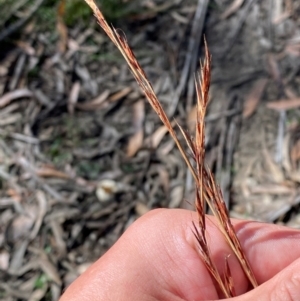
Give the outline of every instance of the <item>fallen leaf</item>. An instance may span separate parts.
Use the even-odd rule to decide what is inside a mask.
[[[132,136],[130,138],[128,142],[126,156],[130,158],[131,157],[132,157],[136,154],[143,144],[143,140],[144,136],[143,130],[142,128]]]
[[[289,131],[288,130],[286,135],[285,135],[282,147],[282,164],[286,173],[289,174],[292,170],[292,165],[290,153],[290,147],[291,135]]]
[[[81,86],[80,82],[78,81],[76,81],[73,85],[71,89],[70,94],[68,100],[68,112],[72,115],[74,113],[74,109],[76,104],[78,100],[80,90]]]
[[[134,104],[133,111],[134,109],[133,117],[133,121],[134,129],[135,133],[131,136],[128,142],[127,151],[126,153],[127,157],[133,157],[141,147],[143,145],[144,133],[143,128],[143,124],[145,116],[145,107],[144,102],[145,101],[141,100]]]
[[[7,105],[12,101],[19,98],[25,98],[32,97],[33,95],[33,93],[29,90],[25,88],[24,89],[20,89],[12,91],[5,94],[1,97],[0,98],[0,108],[1,108]]]
[[[34,240],[38,233],[42,224],[45,214],[46,216],[47,210],[47,202],[46,197],[44,192],[40,190],[37,190],[36,195],[37,200],[39,204],[39,208],[34,226],[31,232],[30,237],[31,240]]]
[[[168,195],[169,191],[170,183],[169,174],[165,167],[161,165],[159,165],[157,171],[158,171],[159,179],[159,180],[163,187],[165,195]]]
[[[183,185],[177,185],[179,186],[174,187],[171,192],[170,197],[169,208],[178,208],[180,205],[183,199],[184,195],[184,189]]]
[[[287,110],[294,109],[300,107],[300,98],[296,98],[294,99],[284,99],[276,101],[270,102],[267,104],[267,108],[278,110]]]
[[[8,237],[7,238],[10,242],[15,243],[16,241],[24,239],[29,237],[31,231],[34,224],[36,220],[37,214],[37,208],[34,206],[28,206],[25,210],[23,214],[18,215],[12,222],[7,232]]]
[[[88,102],[81,103],[77,103],[75,108],[79,108],[79,109],[88,111],[97,109],[102,108],[103,105],[108,98],[110,91],[109,90],[105,90],[98,96],[94,99]]]
[[[270,154],[266,148],[264,148],[263,151],[263,153],[267,167],[269,170],[269,174],[272,179],[275,183],[281,183],[283,182],[285,178],[283,173],[280,167],[275,163]]]
[[[79,275],[83,274],[93,263],[91,262],[87,262],[83,263],[76,267],[76,269]]]
[[[124,88],[120,91],[110,96],[109,99],[110,102],[114,102],[118,101],[129,94],[132,90],[132,88],[131,87],[128,87]]]
[[[244,1],[245,0],[234,0],[231,4],[225,11],[221,16],[221,20],[222,18],[223,20],[227,18],[233,14],[243,5]]]
[[[139,202],[137,202],[135,206],[135,211],[139,217],[140,216],[141,216],[145,214],[151,210],[147,207],[147,205],[146,204]]]
[[[280,195],[288,195],[293,194],[295,190],[292,188],[286,186],[280,185],[257,185],[250,188],[252,193],[257,194],[261,194]]]
[[[0,119],[0,126],[3,126],[16,123],[17,122],[22,119],[22,115],[19,113],[15,113],[17,114],[11,114],[7,116]]]
[[[165,156],[169,154],[174,148],[175,144],[174,140],[171,139],[165,143],[159,150],[159,154],[163,156]]]
[[[289,179],[290,179],[295,182],[300,183],[300,171],[296,170],[292,171],[288,174]]]
[[[19,40],[20,41],[16,41],[15,44],[24,51],[27,55],[32,56],[36,54],[36,52],[34,48],[27,42]]]
[[[68,30],[65,24],[63,19],[65,12],[65,0],[61,0],[58,6],[57,15],[57,21],[56,25],[59,36],[58,45],[58,51],[61,53],[65,53],[66,49],[67,49],[68,37]]]
[[[269,72],[270,74],[277,83],[280,83],[281,81],[281,76],[278,64],[278,62],[275,56],[270,54],[271,55],[268,55],[267,59],[269,66]]]
[[[5,250],[4,250],[0,252],[0,269],[6,271],[9,267],[10,254]]]
[[[293,168],[295,169],[297,165],[297,162],[300,158],[300,140],[297,140],[294,145],[293,145],[291,149],[290,156],[292,163]]]
[[[280,16],[279,16],[276,18],[272,20],[272,23],[275,25],[277,25],[281,23],[285,20],[289,18],[292,14],[292,12],[288,11],[283,12]]]
[[[20,191],[15,190],[17,189],[9,188],[6,192],[7,195],[11,197],[11,198],[17,202],[21,202],[22,198],[22,194],[21,196]]]
[[[60,286],[61,285],[61,281],[57,268],[49,261],[48,257],[44,254],[40,257],[39,262],[39,264],[41,269],[49,278],[51,280]]]
[[[42,288],[35,289],[31,294],[28,300],[29,301],[39,301],[46,298],[45,297],[45,296],[47,292],[48,288],[48,284],[46,283],[45,283]]]
[[[293,99],[297,98],[297,95],[295,91],[290,87],[285,87],[284,91],[286,95],[289,99]]]
[[[147,138],[145,143],[150,147],[156,149],[164,137],[168,132],[168,131],[167,127],[163,125],[156,129],[154,133],[149,137]],[[175,121],[174,121],[172,122],[171,123],[171,124],[173,128],[176,123]]]
[[[262,96],[265,88],[268,81],[266,78],[262,78],[255,82],[249,94],[246,98],[244,105],[243,114],[243,118],[247,118],[251,116],[255,111]]]
[[[288,55],[296,57],[299,57],[300,55],[300,44],[287,44],[284,50],[284,52]]]
[[[47,178],[48,177],[53,177],[65,179],[69,179],[70,177],[69,175],[63,172],[58,170],[53,167],[46,166],[42,166],[44,167],[38,168],[35,171],[38,176]]]

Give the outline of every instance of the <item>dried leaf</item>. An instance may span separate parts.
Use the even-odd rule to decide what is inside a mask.
[[[269,152],[265,147],[263,150],[264,159],[265,157],[265,162],[269,170],[269,174],[272,179],[275,183],[281,183],[283,182],[285,178],[283,172],[279,166],[275,163],[271,156]]]
[[[294,171],[289,172],[288,176],[289,178],[290,179],[295,182],[300,183],[300,171],[296,170],[292,170]]]
[[[286,95],[289,99],[292,99],[297,98],[297,95],[293,88],[289,87],[286,86],[284,89],[284,91]]]
[[[295,98],[297,99],[284,99],[276,101],[270,102],[267,104],[267,108],[278,110],[286,110],[295,109],[299,107],[300,107],[300,98]]]
[[[0,269],[5,271],[7,270],[9,266],[10,254],[5,250],[4,250],[0,252]]]
[[[40,267],[45,274],[53,281],[58,285],[60,286],[61,284],[61,280],[57,269],[49,260],[46,255],[42,255],[39,260],[39,263]]]
[[[20,201],[21,203],[22,197],[20,193],[21,192],[17,190],[12,188],[9,188],[6,192],[6,194],[12,198],[14,200],[19,203]]]
[[[245,101],[243,113],[243,118],[247,118],[251,116],[255,111],[260,100],[263,94],[265,88],[268,81],[266,78],[263,78],[256,81],[251,90]]]
[[[37,175],[41,177],[53,177],[65,179],[69,179],[70,177],[69,175],[54,168],[55,167],[47,166],[43,166],[43,167],[36,169],[35,170]]]
[[[157,129],[155,131],[146,141],[150,146],[151,147],[155,149],[157,148],[161,141],[168,132],[168,129],[165,125],[161,126]]]
[[[22,119],[22,115],[19,113],[14,113],[16,114],[11,114],[7,116],[0,119],[0,126],[3,126],[16,123],[17,122]]]
[[[78,81],[74,83],[71,89],[70,94],[68,100],[68,112],[72,115],[73,115],[75,106],[78,100],[80,90],[81,86],[80,82]]]
[[[274,55],[269,54],[267,58],[268,60],[269,67],[269,71],[274,80],[278,83],[281,81],[281,76],[277,60]]]
[[[80,108],[79,109],[88,111],[97,109],[102,108],[103,105],[108,98],[110,91],[109,90],[105,90],[97,97],[89,102],[79,103],[76,104],[76,108]]]
[[[110,102],[114,102],[118,101],[128,95],[132,90],[132,88],[131,87],[128,87],[124,88],[120,91],[110,96],[109,99]]]
[[[289,132],[285,135],[282,148],[282,164],[285,170],[285,172],[289,174],[292,170],[292,164],[290,156],[290,147],[289,149],[291,139],[291,135]]]
[[[284,50],[284,53],[291,56],[298,57],[300,56],[300,44],[287,44]]]
[[[143,124],[145,116],[145,107],[144,102],[145,101],[141,100],[137,102],[136,102],[133,109],[134,109],[133,119],[134,129],[135,132],[133,136],[131,136],[128,142],[127,151],[126,153],[127,157],[133,157],[142,146],[144,137]]]
[[[297,164],[298,160],[299,162],[300,156],[300,140],[297,140],[293,146],[292,147],[290,152],[290,156],[292,163],[293,167],[296,168]]]
[[[29,237],[30,233],[31,230],[35,222],[37,214],[37,208],[33,206],[30,206],[23,214],[16,217],[11,224],[7,232],[8,237],[6,238],[10,241],[14,243],[19,240]]]
[[[127,148],[126,155],[128,158],[132,157],[136,154],[143,144],[144,134],[142,127],[141,129],[132,136],[131,137],[128,142]]]
[[[294,188],[282,185],[256,185],[250,188],[250,189],[253,194],[261,194],[280,195],[290,195],[294,193]]]
[[[51,220],[50,223],[51,230],[54,236],[55,242],[52,243],[54,244],[58,257],[61,257],[65,255],[66,253],[67,248],[66,245],[66,240],[64,239],[63,230],[61,224],[56,221]]]
[[[221,16],[222,21],[223,20],[227,18],[233,14],[238,11],[239,8],[243,5],[244,1],[245,0],[234,0],[231,4]]]
[[[0,98],[0,108],[2,108],[7,105],[12,101],[19,98],[25,98],[32,97],[33,95],[33,93],[27,89],[25,87],[24,89],[20,89],[12,91],[5,94],[1,97]]]
[[[146,204],[139,202],[137,202],[135,206],[135,211],[139,217],[140,216],[141,216],[145,214],[151,210],[147,207],[147,205]]]
[[[68,39],[68,30],[65,24],[63,19],[65,12],[65,0],[61,0],[59,3],[58,9],[57,12],[57,23],[56,25],[59,36],[58,45],[58,51],[61,53],[65,53],[67,47]]]
[[[32,56],[36,54],[36,52],[34,48],[27,42],[19,40],[20,41],[16,41],[15,44],[20,48],[27,54],[30,56]]]
[[[39,231],[43,221],[45,214],[46,216],[47,210],[47,202],[46,197],[44,192],[40,190],[37,190],[36,195],[37,200],[39,204],[39,211],[36,219],[35,224],[32,231],[31,230],[30,239],[32,240],[36,237]]]
[[[136,154],[143,144],[144,133],[142,128],[132,136],[131,137],[128,142],[126,156],[130,158],[131,157],[132,157]]]
[[[161,165],[159,165],[157,170],[159,175],[159,180],[162,186],[163,186],[164,192],[167,196],[169,192],[170,183],[169,174],[165,167]]]
[[[42,288],[39,288],[33,291],[28,300],[29,301],[39,301],[46,298],[45,297],[45,296],[47,292],[48,288],[48,287],[47,283],[45,283]]]
[[[179,208],[180,205],[183,199],[184,189],[185,188],[181,185],[179,185],[172,189],[170,196],[170,202],[168,207],[171,208]]]

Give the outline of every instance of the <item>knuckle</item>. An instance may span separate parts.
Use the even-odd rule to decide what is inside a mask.
[[[289,277],[285,277],[284,279],[279,279],[277,289],[274,290],[272,294],[271,301],[283,301],[281,300],[288,301],[294,301],[299,300],[300,290],[300,272],[298,271],[291,271]]]

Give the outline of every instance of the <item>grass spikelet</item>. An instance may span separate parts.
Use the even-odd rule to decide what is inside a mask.
[[[195,205],[199,220],[198,225],[193,224],[193,232],[199,245],[199,252],[208,270],[216,281],[226,298],[235,296],[234,284],[231,275],[227,256],[225,259],[225,274],[221,276],[212,259],[206,237],[206,224],[205,213],[207,204],[218,221],[218,226],[224,237],[238,259],[247,277],[254,287],[258,286],[250,265],[250,264],[243,250],[230,219],[222,194],[210,170],[205,165],[205,126],[204,122],[209,100],[209,93],[211,74],[211,57],[205,40],[205,58],[199,73],[195,77],[195,82],[197,98],[197,117],[195,135],[195,139],[192,139],[188,133],[179,125],[178,126],[184,138],[191,153],[190,159],[180,142],[175,131],[172,126],[145,73],[138,62],[125,37],[119,34],[113,27],[109,26],[103,15],[93,0],[85,0],[92,10],[99,24],[119,50],[125,59],[133,75],[150,104],[168,130],[175,142],[193,177],[195,181],[196,189],[196,196]]]

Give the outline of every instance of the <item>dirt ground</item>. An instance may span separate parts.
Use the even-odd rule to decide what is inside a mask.
[[[57,1],[55,25],[52,29],[42,26],[39,15],[46,1],[20,1],[20,5],[6,12],[7,18],[0,25],[0,184],[0,300],[58,300],[62,291],[94,261],[101,256],[138,217],[155,208],[186,208],[193,211],[194,187],[192,179],[174,143],[145,99],[121,56],[96,23],[91,13],[88,19],[67,26],[64,1]],[[300,180],[299,160],[300,156],[299,124],[300,116],[300,58],[300,3],[295,0],[167,1],[139,0],[138,9],[112,21],[119,32],[125,35],[151,82],[167,113],[192,133],[195,120],[195,102],[194,75],[203,54],[203,34],[213,57],[212,81],[206,131],[206,158],[220,185],[232,217],[284,224],[293,227],[300,227],[298,184]]]

